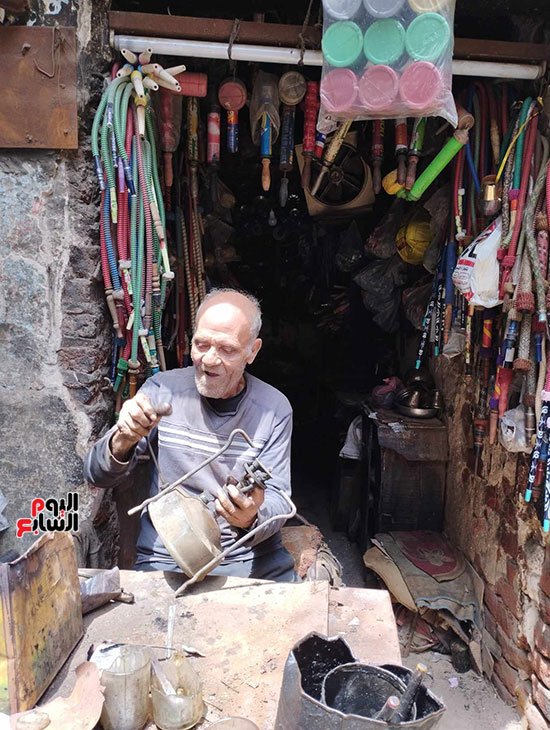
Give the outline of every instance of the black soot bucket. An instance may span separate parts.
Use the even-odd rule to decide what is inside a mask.
[[[419,689],[411,713],[412,719],[402,722],[389,722],[373,719],[390,695],[401,697],[412,674],[408,668],[398,665],[371,665],[358,663],[345,640],[339,637],[325,637],[316,633],[311,633],[298,642],[290,652],[285,666],[275,726],[275,730],[379,730],[384,728],[429,730],[436,727],[445,710],[443,703],[422,685]]]

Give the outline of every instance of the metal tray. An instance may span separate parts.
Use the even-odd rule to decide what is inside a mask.
[[[395,406],[399,412],[403,415],[414,418],[432,418],[437,416],[438,408],[416,408],[403,405],[398,402],[395,402]]]

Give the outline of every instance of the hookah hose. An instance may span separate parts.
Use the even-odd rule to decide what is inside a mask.
[[[530,168],[530,161],[533,154],[535,145],[537,128],[537,122],[536,117],[532,117],[529,123],[527,135],[527,142],[523,151],[523,157],[519,156],[520,152],[519,145],[516,154],[516,163],[514,173],[514,186],[516,183],[518,169],[521,176],[519,187],[519,193],[517,197],[517,206],[514,217],[511,237],[506,251],[502,250],[504,254],[501,261],[502,275],[500,289],[500,293],[501,299],[515,262],[517,244],[520,233],[529,178]],[[516,189],[510,191],[510,196]]]

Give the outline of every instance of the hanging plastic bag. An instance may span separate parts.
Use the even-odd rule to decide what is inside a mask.
[[[382,329],[387,332],[395,332],[399,327],[399,309],[401,296],[400,291],[402,286],[406,283],[408,268],[396,253],[392,258],[376,260],[360,271],[354,278],[354,282],[358,284],[363,291],[362,296],[364,307],[374,314],[373,321]]]
[[[402,0],[391,2],[384,0],[323,0],[324,17],[322,47],[323,53],[323,72],[321,84],[321,119],[330,114],[331,119],[349,120],[441,116],[456,127],[457,114],[452,92],[452,71],[454,0]]]
[[[362,416],[358,416],[349,424],[345,442],[339,453],[339,457],[356,460],[361,460],[362,444]]]
[[[460,256],[452,277],[453,283],[470,304],[487,308],[491,308],[503,303],[499,296],[499,264],[497,258],[497,252],[500,245],[502,220],[499,216],[468,246],[464,250]]]
[[[255,79],[250,105],[250,123],[252,138],[255,145],[259,145],[261,136],[262,118],[263,114],[267,113],[271,126],[272,142],[276,142],[279,132],[280,124],[279,107],[278,78],[274,75],[259,71]]]
[[[525,432],[525,407],[519,404],[516,408],[506,411],[503,416],[500,422],[500,429],[499,440],[502,446],[510,452],[515,453],[520,452],[531,453],[532,449],[531,445],[526,443]]]

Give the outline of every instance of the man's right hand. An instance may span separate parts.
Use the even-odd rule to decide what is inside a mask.
[[[131,450],[142,438],[147,436],[162,417],[156,413],[150,400],[146,395],[138,392],[133,398],[125,401],[121,409],[117,423],[117,429],[111,438],[110,447],[112,455],[119,461],[127,461]]]

